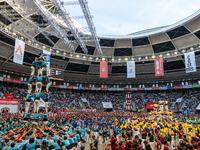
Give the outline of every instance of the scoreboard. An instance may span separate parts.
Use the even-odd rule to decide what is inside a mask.
[[[50,67],[49,70],[49,71],[48,75],[50,79],[57,80],[63,80],[64,78],[64,70],[62,69],[54,68]]]

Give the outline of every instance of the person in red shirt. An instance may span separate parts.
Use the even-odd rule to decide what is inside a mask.
[[[117,148],[116,146],[115,150],[125,150],[124,145],[123,147],[122,142],[119,142]]]
[[[146,126],[142,131],[142,139],[146,139],[147,135]]]
[[[117,137],[116,139],[115,135],[112,135],[112,137],[110,141],[111,143],[111,149],[114,150],[115,150],[116,146],[117,148],[117,142],[116,144],[117,140]]]
[[[183,139],[184,132],[182,131],[182,127],[178,132],[178,135],[179,141]]]
[[[156,145],[157,150],[161,150],[162,143],[161,142],[158,137],[155,137]]]
[[[164,150],[169,150],[168,146],[168,142],[166,141],[163,142],[164,146]]]

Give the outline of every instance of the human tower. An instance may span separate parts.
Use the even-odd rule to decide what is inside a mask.
[[[50,78],[48,77],[47,64],[48,66],[47,59],[47,55],[42,53],[41,53],[39,57],[36,57],[34,61],[32,62],[31,71],[30,77],[28,83],[28,93],[26,99],[26,103],[25,116],[29,116],[30,115],[29,110],[31,101],[34,101],[34,109],[32,113],[33,113],[37,114],[39,109],[40,100],[41,98],[44,99],[45,103],[45,109],[47,114],[48,110],[49,96],[48,90],[51,85]],[[45,92],[42,93],[42,89],[43,81],[46,80],[46,88]],[[35,91],[33,91],[32,85],[34,84],[32,83],[36,83]],[[37,75],[36,73],[37,70]]]

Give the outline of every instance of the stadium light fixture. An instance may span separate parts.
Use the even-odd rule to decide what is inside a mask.
[[[148,56],[146,56],[145,59],[148,60]]]
[[[70,53],[70,57],[73,57],[73,55],[74,54]]]
[[[154,55],[152,55],[152,59],[155,59],[157,57]]]
[[[51,52],[52,52],[52,49],[48,50]]]
[[[90,60],[92,60],[92,57],[89,57]]]
[[[16,34],[17,33],[13,32],[13,36],[16,36]]]
[[[141,57],[138,57],[139,62],[141,59]]]
[[[86,56],[83,56],[83,59],[86,59]]]
[[[159,57],[162,58],[163,56],[164,55],[160,54]]]
[[[102,59],[102,61],[105,61],[106,60],[104,56]]]
[[[175,50],[174,55],[177,55],[179,53],[176,51]]]
[[[81,55],[76,55],[76,58],[79,58],[80,56]]]
[[[190,50],[193,51],[194,49],[195,48],[191,47]]]
[[[185,53],[185,50],[182,50],[182,53]]]
[[[132,61],[134,61],[134,58],[131,58]]]
[[[169,57],[170,55],[170,53],[165,54]]]
[[[118,58],[118,61],[121,61],[121,58]]]
[[[115,60],[116,59],[112,58],[111,61],[114,62]]]
[[[58,55],[59,51],[59,50],[57,50],[56,52]]]
[[[41,47],[44,49],[46,49],[46,46]]]
[[[123,59],[126,61],[128,61],[128,58]]]

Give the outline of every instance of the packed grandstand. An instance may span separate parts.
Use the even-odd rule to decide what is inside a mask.
[[[83,0],[67,2],[71,5],[79,5],[83,13],[82,19],[86,20],[89,29],[88,31],[79,24],[77,20],[70,15],[64,6],[64,2],[57,0],[1,0],[0,5],[0,150],[100,150],[196,150],[200,149],[200,64],[200,10],[185,19],[171,25],[142,31],[127,35],[119,36],[97,35],[87,1]]]

